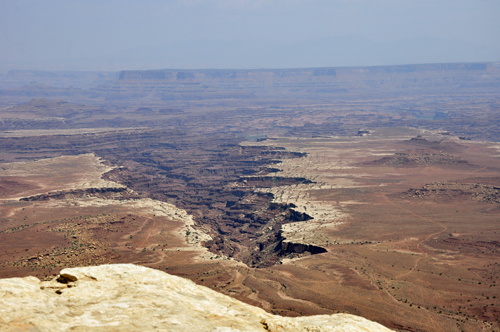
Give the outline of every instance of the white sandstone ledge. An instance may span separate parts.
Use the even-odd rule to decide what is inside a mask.
[[[156,270],[130,264],[116,264],[77,268],[70,268],[62,270],[58,280],[43,282],[34,277],[0,279],[0,331],[7,331],[146,331],[341,331],[391,331],[381,325],[363,318],[347,314],[324,315],[292,318],[282,317],[270,314],[259,308],[246,304],[185,279]]]

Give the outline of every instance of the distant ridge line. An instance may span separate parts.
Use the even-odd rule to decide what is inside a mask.
[[[174,79],[179,80],[195,78],[195,74],[213,78],[236,78],[249,73],[271,73],[278,76],[287,76],[308,74],[314,76],[337,76],[338,73],[349,74],[365,74],[388,73],[405,73],[435,71],[470,71],[487,70],[494,64],[490,62],[480,62],[476,63],[451,63],[417,64],[381,66],[338,67],[287,68],[279,69],[164,69],[142,70],[121,70],[119,77],[120,80],[133,79],[142,79],[163,80]]]

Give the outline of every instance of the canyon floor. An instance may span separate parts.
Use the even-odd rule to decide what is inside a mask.
[[[396,74],[388,67],[386,74],[416,85],[406,89],[404,85],[363,93],[374,84],[386,84],[378,71],[369,81],[343,76],[341,68],[334,77],[313,76],[308,82],[316,89],[329,85],[329,93],[304,88],[305,77],[285,79],[282,72],[273,83],[266,73],[253,73],[253,78],[231,83],[232,91],[224,91],[227,78],[201,80],[207,87],[190,82],[208,73],[198,73],[188,82],[170,82],[127,79],[127,71],[117,81],[86,91],[29,86],[1,90],[0,179],[0,278],[33,276],[50,281],[63,268],[112,263],[134,263],[178,275],[278,315],[291,316],[343,313],[359,315],[397,331],[495,331],[500,329],[499,279],[500,273],[500,146],[498,142],[498,90],[462,85],[473,80],[485,80],[479,73],[454,69],[443,76],[441,70]],[[498,81],[498,69],[489,63],[484,70]],[[38,98],[41,93],[71,101]],[[430,88],[428,76],[433,83],[441,94]],[[344,84],[346,90],[331,90]]]

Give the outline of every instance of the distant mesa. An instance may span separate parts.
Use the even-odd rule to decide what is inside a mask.
[[[154,112],[151,108],[145,107],[141,107],[136,109],[136,113],[145,114],[153,114]]]
[[[314,76],[336,76],[336,70],[332,68],[317,68],[319,69],[315,69],[313,73]]]
[[[233,78],[231,79],[237,78],[238,75],[236,71],[234,70],[210,70],[205,72],[207,76],[207,77],[216,78]],[[242,76],[240,72],[240,76]]]
[[[453,64],[423,64],[390,66],[350,67],[293,68],[275,69],[192,69],[188,70],[172,69],[144,70],[126,70],[121,72],[118,80],[104,84],[90,91],[95,98],[105,95],[108,100],[128,99],[146,97],[152,100],[172,101],[220,99],[267,98],[271,96],[288,95],[309,99],[326,98],[330,95],[341,96],[372,93],[392,92],[410,94],[435,93],[436,89],[457,93],[471,88],[479,89],[483,92],[495,90],[499,84],[495,78],[499,71],[492,63],[457,63]],[[409,109],[406,114],[422,121],[437,121],[446,119],[451,115],[443,111],[434,112]],[[481,79],[473,78],[481,74]]]
[[[159,112],[161,114],[169,115],[170,114],[180,114],[184,113],[184,111],[180,109],[176,108],[162,108],[164,109],[160,109]]]
[[[131,79],[134,80],[141,79],[160,80],[164,80],[172,77],[172,73],[170,72],[159,70],[148,70],[146,71],[121,71],[119,76],[119,80]]]
[[[194,73],[190,72],[178,72],[176,76],[176,79],[179,80],[189,79],[193,79],[195,78]]]
[[[169,80],[175,78],[177,80],[194,79],[195,77],[194,73],[190,71],[181,71],[159,70],[148,70],[144,71],[136,70],[138,71],[132,70],[134,71],[121,71],[119,76],[119,80]]]
[[[489,64],[485,63],[443,63],[441,64],[416,64],[408,65],[386,66],[377,66],[367,67],[369,72],[374,73],[380,72],[391,73],[410,73],[414,72],[435,71],[466,71],[487,70]]]
[[[405,74],[412,73],[435,72],[447,72],[452,71],[456,72],[487,71],[493,66],[491,63],[447,63],[443,64],[423,64],[380,66],[354,67],[331,67],[309,68],[271,69],[202,69],[185,71],[181,71],[174,69],[152,70],[130,70],[120,71],[119,80],[179,80],[199,78],[218,79],[225,79],[248,78],[252,76],[253,78],[266,77],[270,74],[274,77],[289,77],[293,76],[326,77],[333,78],[347,75],[355,77],[363,77],[368,75],[398,73]]]

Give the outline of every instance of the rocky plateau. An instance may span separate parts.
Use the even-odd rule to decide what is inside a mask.
[[[270,314],[259,308],[246,304],[205,287],[197,285],[191,281],[156,270],[130,264],[116,264],[63,269],[57,277],[50,281],[42,282],[34,277],[0,279],[0,330],[8,332],[35,331],[45,332],[68,331],[231,331],[299,331],[334,332],[338,331],[367,332],[386,332],[391,331],[379,324],[357,316],[346,314],[325,315],[291,318]]]

